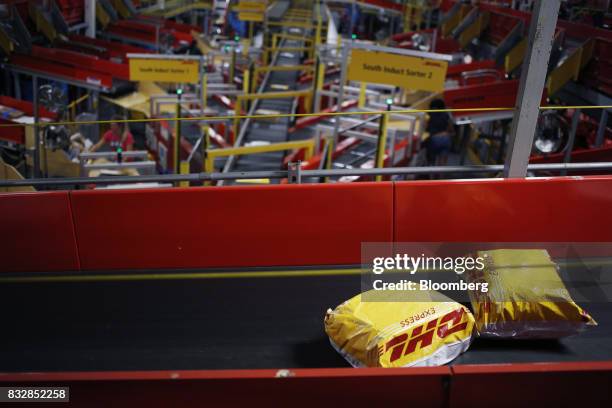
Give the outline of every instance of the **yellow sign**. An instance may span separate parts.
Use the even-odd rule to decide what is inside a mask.
[[[242,12],[264,13],[266,8],[266,2],[264,1],[240,1],[239,5],[236,7],[237,11]]]
[[[415,90],[421,90],[433,92],[443,91],[448,64],[446,61],[378,52],[357,49],[352,51],[348,74],[349,80],[393,85],[404,88]]]
[[[195,60],[165,59],[143,58],[129,58],[130,80],[133,81],[175,82],[180,83],[199,83],[200,78],[199,61]]]
[[[234,9],[239,12],[238,17],[240,20],[244,21],[263,22],[266,9],[267,2],[265,0],[261,1],[252,0],[250,1],[240,1],[239,5]]]
[[[264,20],[264,16],[263,14],[252,12],[254,13],[248,12],[241,12],[239,13],[238,14],[238,18],[242,21],[263,22]]]

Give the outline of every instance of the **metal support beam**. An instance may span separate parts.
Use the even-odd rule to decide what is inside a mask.
[[[33,172],[35,178],[41,177],[40,148],[41,143],[40,136],[40,129],[38,123],[40,119],[39,114],[39,106],[38,83],[38,77],[34,76],[32,78],[32,87],[34,118],[34,125],[33,129],[34,133],[34,141],[33,164],[34,167]]]
[[[96,0],[85,0],[84,4],[85,8],[84,13],[84,19],[87,27],[85,31],[85,34],[87,37],[94,38],[96,37]]]
[[[338,93],[338,97],[336,103],[338,108],[338,112],[342,111],[342,107],[344,96],[344,91],[345,83],[347,79],[348,69],[348,62],[351,50],[351,45],[354,40],[350,40],[350,42],[342,48],[342,64],[341,75]],[[335,120],[333,138],[335,146],[338,142],[338,134],[340,127],[340,118],[336,116]]]
[[[205,173],[153,175],[65,178],[29,179],[0,180],[0,187],[47,186],[101,184],[122,184],[159,182],[164,183],[175,183],[183,181],[195,182],[269,178],[274,179],[283,179],[288,178],[289,172],[285,170],[274,170],[272,171],[238,172],[226,173]],[[410,167],[397,167],[362,169],[305,170],[300,171],[302,180],[312,178],[350,176],[376,176],[444,174],[479,174],[496,173],[503,170],[503,165],[482,165],[478,166],[444,166]],[[612,162],[591,162],[587,163],[564,163],[530,164],[528,170],[534,172],[544,171],[549,172],[559,172],[564,170],[577,171],[612,170]]]
[[[539,108],[547,73],[548,64],[552,48],[553,36],[555,29],[561,0],[540,0],[536,2],[530,25],[527,51],[523,66],[516,105],[516,109],[513,120],[509,146],[504,169],[504,177],[520,178],[527,176],[527,168],[532,148],[539,112]]]
[[[576,135],[579,122],[580,122],[581,110],[579,109],[575,109],[572,119],[571,128],[564,156],[564,163],[569,163],[571,160],[571,155],[574,148]],[[567,175],[567,171],[563,170],[560,174],[564,176]]]
[[[601,147],[603,144],[605,138],[605,134],[608,120],[608,110],[604,109],[601,114],[600,121],[597,132],[596,136],[595,147]]]

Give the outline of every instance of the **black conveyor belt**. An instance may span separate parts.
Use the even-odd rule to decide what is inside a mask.
[[[0,340],[0,371],[146,370],[177,369],[234,369],[344,367],[349,365],[330,347],[323,328],[324,312],[360,292],[360,277],[355,275],[260,278],[122,281],[96,282],[0,283],[0,308],[3,325]],[[556,362],[561,361],[612,360],[612,305],[608,303],[589,303],[583,305],[600,325],[580,335],[557,341],[494,341],[476,340],[468,352],[456,360],[453,364],[472,363]]]

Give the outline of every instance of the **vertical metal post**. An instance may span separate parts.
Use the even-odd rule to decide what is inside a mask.
[[[232,48],[232,53],[230,65],[229,70],[229,84],[233,84],[234,82],[235,71],[236,59],[236,46],[235,44]]]
[[[389,114],[386,112],[381,115],[378,135],[377,152],[376,150],[375,168],[384,168],[384,162],[386,146],[386,140]],[[376,181],[382,181],[382,175],[376,176]],[[391,111],[391,106],[389,103],[387,106],[387,111]]]
[[[335,146],[333,138],[327,137],[326,138],[326,142],[325,149],[326,147],[325,168],[329,170],[333,168],[333,157]],[[324,182],[324,183],[328,183],[329,181],[329,177],[325,177]]]
[[[95,38],[96,34],[96,4],[95,0],[85,0],[85,7],[84,16],[85,22],[87,26],[85,33],[86,37]]]
[[[21,93],[20,80],[20,75],[17,73],[13,73],[14,93],[15,98],[20,100],[21,99],[22,99]]]
[[[555,29],[561,0],[540,0],[536,2],[530,25],[528,46],[521,76],[518,94],[506,160],[504,166],[504,177],[525,177],[527,173],[527,167],[532,148],[539,112],[539,108],[547,73],[548,64],[552,48],[553,36]]]
[[[367,82],[361,82],[360,86],[360,90],[358,102],[358,107],[361,108],[365,107],[366,103]]]
[[[41,174],[40,172],[41,168],[40,157],[40,147],[41,143],[40,136],[40,130],[38,125],[39,121],[39,105],[38,84],[38,80],[37,76],[32,76],[32,83],[34,119],[34,124],[33,128],[34,134],[34,150],[33,163],[34,167],[33,172],[35,178],[40,178]]]
[[[313,72],[312,95],[312,101],[311,112],[316,112],[317,105],[316,101],[317,97],[317,92],[319,76],[318,74],[319,70],[319,66],[321,63],[320,59],[318,55],[314,55],[315,60],[315,64]]]
[[[356,13],[356,6],[357,8],[356,0],[352,0],[351,5],[351,12],[349,24],[349,38],[352,38],[355,29],[354,24],[353,17]]]
[[[317,84],[315,92],[313,95],[314,103],[314,107],[313,112],[319,112],[321,108],[321,101],[322,95],[321,97],[320,91],[322,91],[324,87],[325,77],[325,64],[323,60],[319,54],[318,59],[319,63],[317,69],[316,76],[317,74]]]
[[[157,25],[156,24],[155,31],[155,48],[157,53],[160,53],[160,27]]]
[[[249,94],[251,89],[251,77],[252,73],[251,66],[244,70],[243,77],[243,90],[244,94]],[[246,100],[245,103],[245,108],[247,111],[249,110],[250,100]]]
[[[342,65],[340,83],[338,92],[337,105],[337,112],[341,112],[344,96],[344,91],[345,83],[347,79],[348,64],[348,60],[350,53],[351,49],[352,39],[348,44],[348,45],[342,48]],[[340,125],[340,116],[336,116],[334,124],[334,131],[333,136],[334,144],[337,144],[338,140],[338,136]]]
[[[608,110],[604,108],[601,114],[600,121],[597,132],[596,136],[595,147],[600,147],[603,145],[608,119]]]
[[[565,152],[564,157],[564,163],[569,163],[571,160],[571,154],[573,150],[575,142],[575,138],[581,114],[581,109],[576,109],[573,114],[571,126],[570,133]],[[560,175],[564,176],[567,175],[567,170],[563,170]]]
[[[200,112],[201,110],[201,116],[204,116],[207,103],[207,64],[205,61],[204,55],[200,59],[200,75],[201,73],[200,82],[200,93],[201,107]]]
[[[180,122],[181,114],[181,106],[182,92],[178,91],[177,94],[176,117],[175,129],[174,150],[174,166],[175,174],[180,174],[180,151],[181,129],[181,120]]]

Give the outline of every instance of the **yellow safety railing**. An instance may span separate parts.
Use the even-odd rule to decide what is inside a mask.
[[[284,118],[326,117],[347,116],[358,116],[380,114],[403,114],[426,113],[441,113],[488,112],[515,111],[516,107],[510,106],[509,107],[469,108],[425,109],[411,109],[411,108],[388,111],[353,111],[302,113],[274,114],[261,114],[245,115],[237,114],[210,116],[173,117],[153,118],[145,118],[114,120],[97,120],[65,121],[29,123],[4,123],[0,124],[0,128],[18,127],[31,128],[35,126],[42,128],[49,126],[89,125],[119,123],[148,123],[171,122],[219,121],[236,119],[240,120],[247,119],[260,120]],[[579,109],[585,110],[592,109],[612,109],[612,105],[544,105],[539,107],[540,110],[556,110]],[[297,94],[308,94],[312,91],[301,91],[278,93],[254,94],[257,96],[272,94],[278,95]]]
[[[306,140],[285,142],[262,145],[236,147],[220,149],[210,149],[206,151],[206,158],[204,162],[204,172],[214,172],[214,160],[221,157],[238,156],[262,153],[285,151],[304,149],[304,159],[307,160],[311,159],[314,154],[316,142],[315,138]]]
[[[73,101],[67,105],[67,108],[70,113],[72,120],[76,120],[76,107],[81,103],[85,101],[89,98],[90,95],[91,94],[87,93]]]
[[[251,78],[252,84],[250,89],[255,90],[259,83],[259,78],[261,73],[268,72],[282,72],[299,71],[303,71],[307,72],[314,71],[315,67],[314,65],[306,65],[284,66],[271,66],[267,65],[265,66],[261,66],[254,68],[253,73],[253,78]]]
[[[311,44],[315,41],[313,39],[302,36],[290,34],[282,33],[275,33],[272,38],[273,42],[272,41],[273,47],[277,47],[280,39],[293,40],[298,41],[302,41],[306,44]]]
[[[153,15],[158,16],[165,18],[172,18],[185,13],[196,10],[211,10],[212,6],[211,2],[201,1],[194,2],[187,4],[182,0],[177,0],[173,1],[166,1],[165,8],[163,9],[157,9],[145,12],[145,14]]]
[[[299,21],[281,21],[283,22],[268,21],[267,24],[268,26],[279,27],[295,28],[312,29],[316,29],[316,25],[313,24],[309,22]]]

